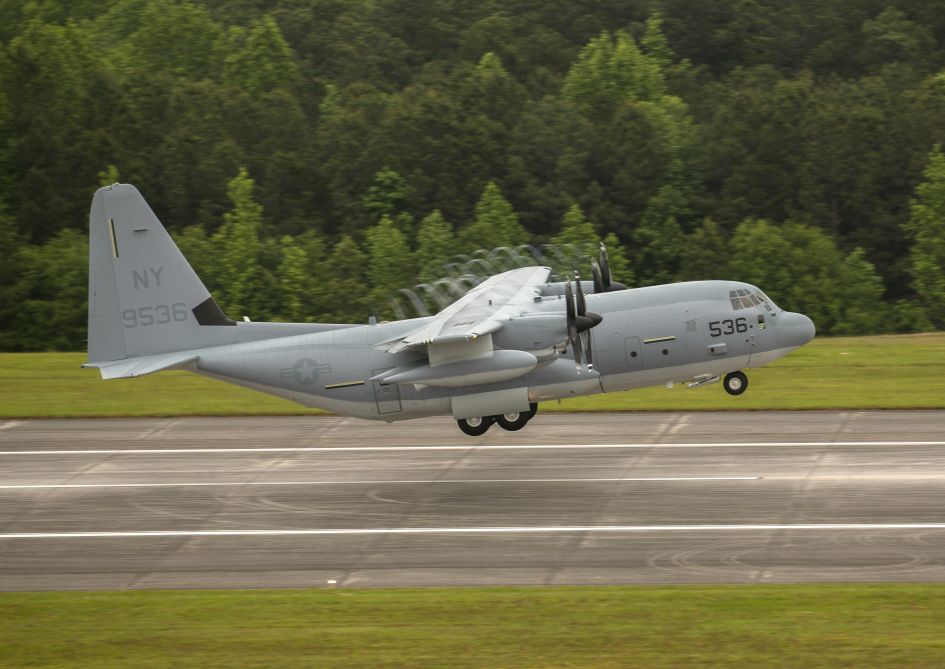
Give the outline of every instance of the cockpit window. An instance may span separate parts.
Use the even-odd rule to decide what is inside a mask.
[[[769,312],[774,313],[778,310],[776,306],[762,291],[758,291],[757,295],[766,308]]]
[[[738,310],[762,306],[769,312],[776,313],[776,307],[772,301],[761,291],[750,291],[746,289],[729,290],[729,298],[733,310]]]

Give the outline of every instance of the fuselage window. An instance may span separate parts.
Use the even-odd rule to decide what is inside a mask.
[[[765,329],[766,327],[765,318],[764,314],[759,313],[757,316],[758,324],[760,329]]]

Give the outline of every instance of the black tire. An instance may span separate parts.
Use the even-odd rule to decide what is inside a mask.
[[[480,418],[458,419],[457,423],[462,432],[470,436],[481,436],[487,432],[493,421],[493,417],[482,417]]]
[[[528,422],[531,416],[531,411],[524,412],[516,412],[495,416],[495,421],[504,429],[510,431],[516,431],[522,429]]]
[[[734,396],[740,395],[746,391],[749,383],[747,375],[740,371],[735,371],[726,375],[723,380],[723,386],[726,392]]]
[[[530,420],[537,414],[538,408],[538,404],[536,403],[530,403],[530,409],[528,413],[528,420]]]

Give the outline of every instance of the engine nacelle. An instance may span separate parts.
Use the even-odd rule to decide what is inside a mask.
[[[511,319],[503,324],[502,328],[492,335],[494,346],[498,349],[525,351],[530,351],[541,357],[552,352],[555,347],[566,346],[568,334],[567,329],[567,321],[565,315],[560,313],[531,314]]]

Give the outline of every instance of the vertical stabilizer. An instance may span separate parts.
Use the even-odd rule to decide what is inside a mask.
[[[112,361],[155,354],[189,350],[218,344],[228,340],[223,331],[237,324],[225,316],[154,213],[136,188],[125,183],[98,189],[94,196],[90,212],[88,346],[89,362]]]

